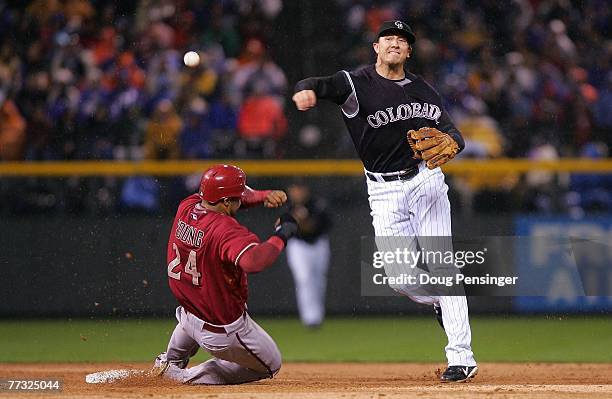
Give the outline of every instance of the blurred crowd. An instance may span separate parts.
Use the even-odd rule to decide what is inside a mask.
[[[280,68],[271,42],[288,31],[277,27],[280,12],[290,4],[281,0],[140,0],[132,3],[101,0],[35,0],[16,4],[0,0],[0,160],[256,158],[280,158],[291,156],[290,139],[288,114],[291,86],[283,70],[305,62],[302,58]],[[612,18],[612,4],[605,0],[517,0],[502,2],[492,0],[408,1],[339,0],[315,3],[333,11],[342,25],[342,34],[328,36],[339,65],[348,68],[373,62],[371,44],[381,21],[399,18],[409,23],[418,37],[409,67],[429,80],[447,100],[446,106],[467,140],[463,157],[490,158],[505,156],[550,159],[569,156],[591,158],[607,157],[612,140],[612,42],[608,23]],[[537,173],[520,176],[509,173],[506,177],[491,179],[476,177],[455,182],[463,199],[477,209],[490,203],[489,191],[513,204],[516,195],[529,199],[522,208],[549,211],[583,208],[591,200],[604,209],[612,209],[612,193],[600,187],[609,183],[607,176],[565,176]],[[159,198],[159,185],[147,177],[134,177],[125,182],[101,177],[85,191],[77,179],[57,186],[74,188],[75,204],[88,208],[83,196],[111,208],[118,204],[157,210],[159,199],[150,205],[130,202],[141,197]],[[352,155],[354,151],[341,152],[344,137],[334,148],[316,150],[320,156]],[[190,50],[198,51],[200,63],[190,68],[183,63],[183,55]]]
[[[24,7],[12,8],[0,1],[0,100],[1,106],[0,159],[9,160],[102,159],[151,159],[206,158],[213,156],[278,157],[278,144],[288,130],[283,110],[287,84],[284,73],[272,60],[266,48],[268,26],[281,10],[282,1],[190,1],[144,0],[129,2],[90,0],[33,0]],[[199,52],[200,64],[188,68],[183,62],[184,52],[194,49]]]
[[[36,0],[12,5],[0,0],[0,160],[155,159],[230,158],[277,158],[282,156],[282,141],[288,129],[284,108],[287,85],[285,74],[272,59],[267,42],[273,22],[282,9],[282,0],[225,0],[206,1],[142,0],[135,2],[96,0]],[[120,209],[156,212],[163,205],[172,206],[174,198],[167,199],[164,187],[178,195],[193,188],[171,179],[162,183],[152,177],[134,176],[124,180],[115,178],[28,179],[25,183],[0,185],[0,195],[11,212],[58,209],[74,212],[93,210],[110,213]],[[191,50],[199,52],[199,64],[188,67],[183,61],[184,53]]]

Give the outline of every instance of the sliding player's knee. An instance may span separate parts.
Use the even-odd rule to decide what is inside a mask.
[[[281,354],[277,347],[275,347],[271,354],[268,366],[272,374],[272,376],[276,375],[279,371],[282,365],[282,361]]]

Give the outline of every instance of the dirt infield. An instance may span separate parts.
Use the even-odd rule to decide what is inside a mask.
[[[253,398],[347,398],[399,398],[408,397],[431,398],[486,398],[612,398],[612,364],[570,364],[528,363],[516,364],[486,363],[480,364],[480,373],[472,383],[439,384],[435,372],[444,365],[405,363],[337,363],[333,364],[297,363],[285,364],[276,379],[236,386],[186,386],[155,378],[135,378],[111,384],[86,384],[84,380],[86,374],[109,369],[146,369],[148,365],[140,363],[82,363],[78,364],[0,364],[0,379],[57,377],[64,379],[64,390],[60,393],[43,393],[33,394],[0,392],[0,398],[10,397],[23,398],[41,397],[98,398],[104,397],[119,398]]]

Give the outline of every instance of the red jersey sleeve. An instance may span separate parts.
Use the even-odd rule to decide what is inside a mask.
[[[237,265],[240,258],[246,250],[260,243],[259,238],[245,227],[236,222],[234,222],[224,233],[223,238],[220,244],[220,254],[221,260],[225,263],[230,263]]]
[[[242,203],[241,207],[244,208],[252,207],[263,203],[267,196],[272,190],[255,190],[248,186],[245,186],[245,190],[241,198]]]

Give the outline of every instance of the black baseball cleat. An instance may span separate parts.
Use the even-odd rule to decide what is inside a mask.
[[[433,306],[435,315],[438,322],[442,329],[445,330],[443,323],[442,316],[442,311],[440,306],[435,304]]]
[[[473,378],[477,375],[478,370],[478,366],[448,366],[447,368],[440,378],[441,382],[466,382]]]

